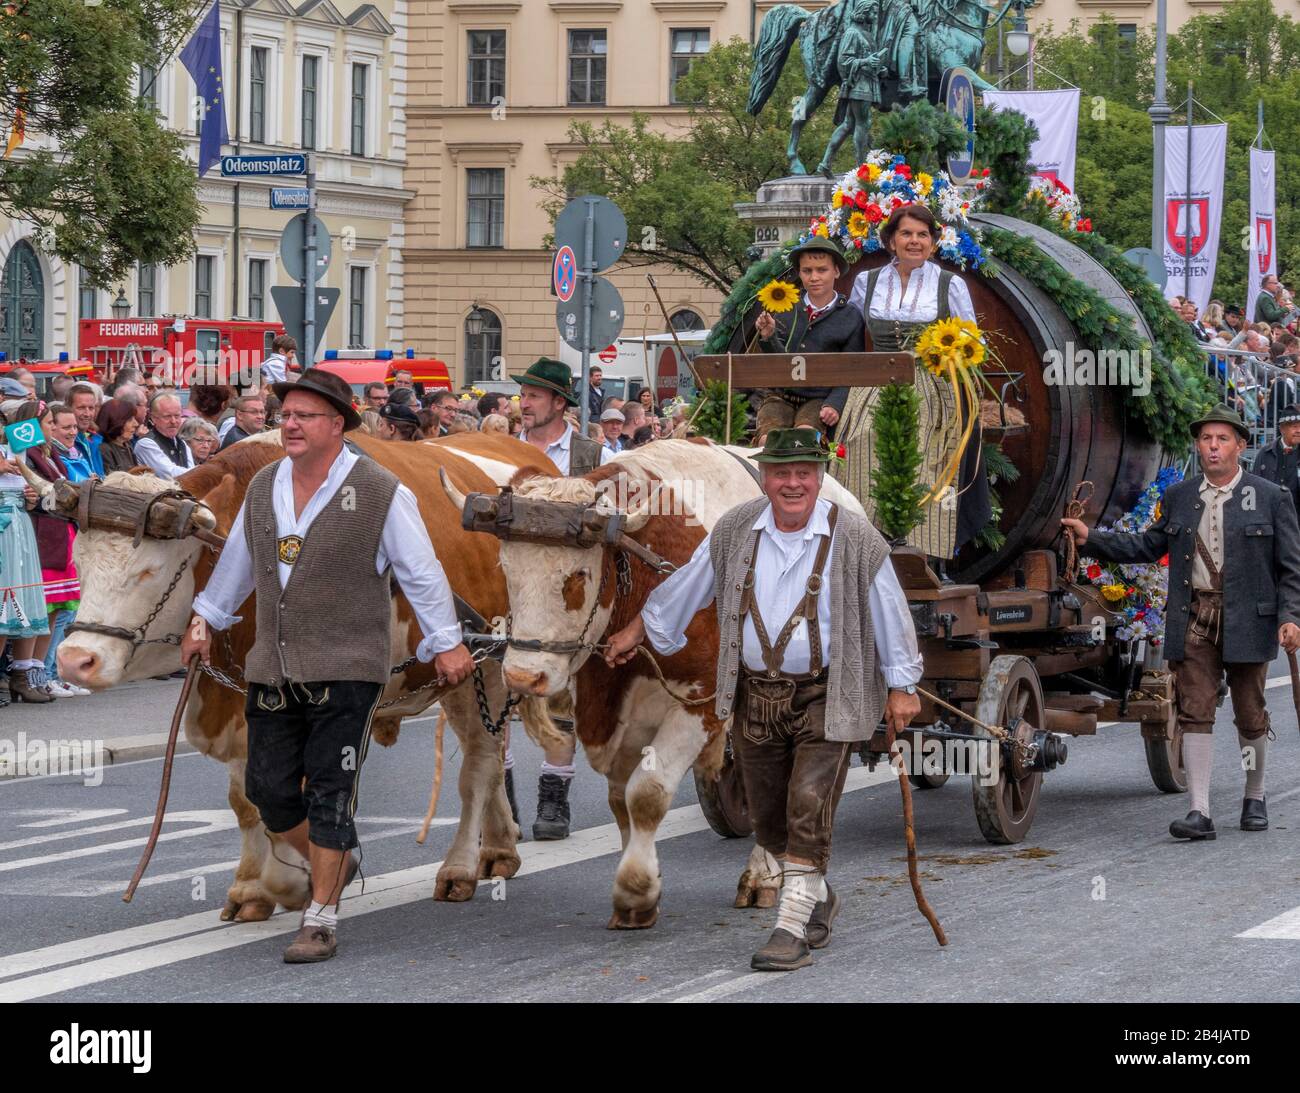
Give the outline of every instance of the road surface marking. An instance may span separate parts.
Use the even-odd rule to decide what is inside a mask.
[[[756,987],[764,980],[773,983],[780,979],[783,973],[763,972],[752,972],[734,979],[709,987],[701,991],[671,999],[675,1003],[690,1003],[709,1002]]]
[[[1300,907],[1296,907],[1236,936],[1241,939],[1290,940],[1300,940]]]
[[[146,926],[129,928],[0,958],[0,999],[0,1003],[43,997],[296,932],[301,917],[295,912],[281,912],[260,923],[221,923],[212,909]],[[564,841],[522,844],[518,848],[522,862],[517,878],[621,852],[621,838],[616,823],[576,831]],[[346,919],[427,900],[441,862],[381,874],[367,881],[365,893],[344,898],[341,918]],[[698,804],[670,810],[659,827],[657,842],[709,829]],[[849,770],[844,789],[846,793],[892,781],[896,776],[888,764],[880,764],[875,772],[860,767]],[[86,962],[66,967],[58,967],[77,960]]]

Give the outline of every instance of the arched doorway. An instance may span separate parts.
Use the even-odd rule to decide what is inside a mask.
[[[35,360],[44,357],[45,285],[37,254],[27,242],[19,241],[13,247],[5,263],[0,284],[0,349],[6,353],[10,362],[23,357]]]
[[[504,380],[506,376],[495,374],[494,367],[501,357],[502,347],[502,325],[499,316],[485,306],[477,305],[482,318],[481,332],[476,335],[470,333],[468,318],[465,325],[465,357],[466,365],[464,382],[469,385]]]

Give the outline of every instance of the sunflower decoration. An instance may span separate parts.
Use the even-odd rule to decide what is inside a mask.
[[[757,300],[768,313],[785,313],[791,311],[795,306],[798,299],[798,290],[794,284],[780,280],[774,279],[757,292]]]
[[[865,212],[859,210],[852,213],[849,217],[847,227],[850,234],[854,239],[866,237],[870,233],[871,223]]]

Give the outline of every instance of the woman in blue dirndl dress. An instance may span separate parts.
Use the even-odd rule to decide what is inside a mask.
[[[29,674],[33,667],[41,669],[41,662],[33,660],[35,638],[48,633],[48,621],[43,578],[33,526],[27,512],[25,482],[5,445],[0,444],[0,655],[9,645],[13,662],[7,680],[0,676],[0,705],[7,705],[11,694],[25,701],[46,702],[52,699],[32,685]]]

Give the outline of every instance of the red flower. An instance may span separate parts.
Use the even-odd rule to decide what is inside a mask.
[[[877,204],[870,202],[863,206],[864,215],[869,222],[874,223],[880,222],[884,216],[883,212]]]
[[[863,245],[863,240],[860,238],[854,241],[857,249],[861,250]]]
[[[1083,218],[1078,221],[1076,226],[1078,231],[1085,232],[1092,232],[1092,224],[1090,218]]]
[[[912,175],[910,166],[904,163],[897,165],[894,169],[895,174],[910,180]]]
[[[857,169],[856,174],[859,180],[866,180],[870,174],[869,165],[864,163]]]
[[[891,210],[896,209],[904,204],[903,200],[897,196],[893,196],[891,199]]]
[[[866,191],[860,189],[854,197],[854,203],[858,209],[865,209],[869,203],[869,198]]]
[[[1099,564],[1093,563],[1087,567],[1086,573],[1089,579],[1095,581],[1101,576],[1102,570]]]
[[[836,449],[836,457],[843,460],[846,456],[846,450],[844,444],[839,444]]]
[[[1167,552],[1159,561],[1159,565],[1163,567],[1167,567],[1169,563],[1169,556]]]

